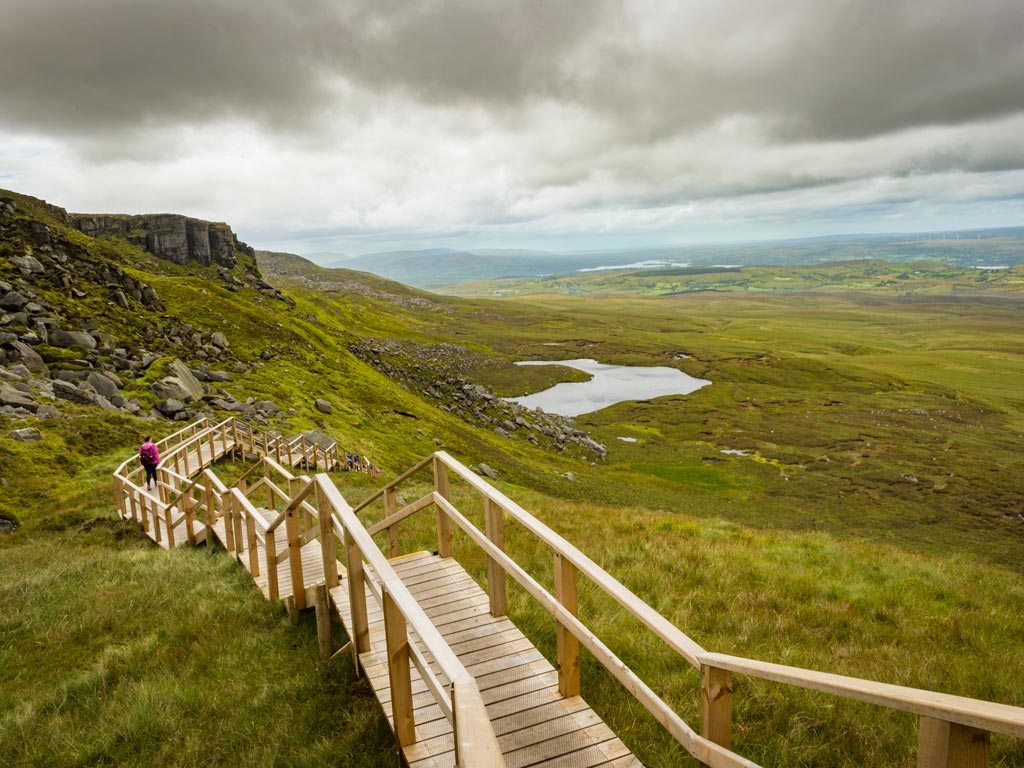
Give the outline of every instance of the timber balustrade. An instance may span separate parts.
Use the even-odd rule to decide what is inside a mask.
[[[919,718],[918,768],[979,768],[989,764],[989,733],[1024,738],[1024,709],[1015,707],[708,652],[557,533],[443,451],[427,457],[352,509],[326,474],[295,477],[281,462],[293,467],[296,454],[307,449],[260,432],[243,422],[231,418],[216,425],[202,420],[159,442],[163,459],[156,493],[145,491],[134,457],[123,463],[114,474],[115,494],[121,514],[137,521],[165,546],[174,547],[176,536],[193,544],[216,530],[226,549],[250,570],[271,600],[288,593],[296,611],[316,603],[321,649],[330,649],[330,621],[320,621],[329,590],[340,585],[338,552],[346,578],[351,621],[349,646],[357,657],[370,650],[367,594],[383,613],[393,723],[402,748],[416,741],[411,675],[413,667],[454,730],[457,764],[494,768],[505,765],[477,685],[387,561],[402,554],[399,525],[421,511],[434,508],[438,556],[454,557],[453,529],[457,526],[486,557],[488,609],[493,617],[507,612],[506,581],[511,578],[555,619],[559,693],[568,698],[581,694],[580,647],[587,649],[698,761],[713,768],[756,768],[756,764],[732,752],[733,674],[740,674],[916,714]],[[585,577],[701,673],[701,729],[696,732],[590,630],[578,614],[577,581]],[[554,589],[550,592],[504,551],[504,528],[508,518],[550,549]],[[452,474],[476,492],[483,502],[483,532],[451,503],[450,481]],[[208,467],[229,453],[260,458],[228,489]],[[399,508],[398,488],[412,477],[430,471],[432,490]],[[376,504],[383,504],[383,519],[366,529],[357,514]],[[320,457],[314,451],[300,454],[307,465],[320,466]],[[386,556],[372,539],[383,533]]]
[[[404,520],[429,507],[436,508],[438,554],[452,556],[451,526],[456,524],[487,557],[487,588],[492,616],[504,615],[507,606],[506,581],[511,577],[555,619],[560,693],[567,696],[580,694],[579,646],[586,648],[667,730],[694,757],[712,768],[756,765],[732,752],[732,673],[741,674],[872,703],[895,710],[919,715],[918,768],[978,768],[989,765],[989,733],[998,733],[1024,739],[1024,708],[1011,706],[710,653],[635,595],[569,542],[444,451],[423,460],[354,508],[356,513],[383,502],[384,518],[367,530],[371,535],[384,534],[389,558],[402,555],[398,527]],[[697,734],[578,618],[577,578],[587,578],[701,673],[701,732]],[[551,550],[554,593],[548,591],[504,552],[504,519],[512,519]],[[485,530],[480,532],[450,501],[449,476],[453,474],[477,491],[483,502]],[[430,467],[434,490],[414,501],[397,508],[398,486]]]

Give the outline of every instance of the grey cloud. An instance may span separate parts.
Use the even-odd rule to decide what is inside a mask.
[[[322,115],[343,110],[334,87],[342,81],[372,94],[399,93],[435,105],[479,104],[503,119],[515,119],[508,111],[546,99],[571,104],[614,126],[615,140],[643,143],[739,114],[759,116],[779,140],[876,135],[912,126],[981,120],[1024,110],[1024,5],[1017,0],[898,0],[812,0],[661,3],[475,0],[423,3],[376,0],[277,2],[273,0],[89,0],[0,0],[0,70],[6,74],[0,124],[64,136],[86,134],[116,137],[129,128],[205,123],[239,117],[281,132],[316,125]]]

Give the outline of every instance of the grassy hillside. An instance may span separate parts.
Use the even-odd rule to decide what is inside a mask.
[[[385,469],[380,479],[340,474],[339,485],[353,504],[439,446],[471,466],[484,461],[499,471],[499,485],[710,649],[1024,705],[1024,658],[1020,657],[1022,481],[1020,303],[1004,296],[915,300],[868,293],[765,295],[704,293],[655,298],[535,296],[502,301],[437,297],[367,275],[263,255],[260,266],[289,302],[246,286],[232,291],[205,269],[162,263],[124,242],[91,240],[48,219],[46,225],[95,260],[113,263],[153,287],[165,309],[147,313],[49,288],[46,300],[130,345],[144,345],[160,358],[124,381],[123,391],[149,407],[168,360],[191,353],[177,339],[181,325],[224,334],[238,371],[218,387],[238,399],[273,400],[283,411],[264,425],[288,434],[318,425]],[[0,511],[21,526],[0,538],[0,763],[16,765],[192,765],[212,761],[242,765],[381,765],[394,749],[375,705],[344,663],[325,668],[316,661],[312,626],[291,626],[226,559],[201,552],[159,552],[113,515],[108,474],[144,433],[169,434],[179,425],[60,401],[62,419],[0,417]],[[585,357],[613,362],[670,364],[715,382],[691,396],[622,404],[575,421],[608,449],[605,461],[533,445],[519,428],[505,437],[450,407],[444,382],[456,377],[509,394],[543,388],[567,369],[512,368],[511,360]],[[737,748],[766,765],[907,765],[914,740],[912,723],[884,712],[741,680],[737,692]],[[695,722],[696,680],[597,597],[583,590],[584,614],[612,647]],[[587,659],[584,670],[587,697],[649,765],[685,765],[674,745]],[[551,623],[513,592],[512,614],[549,655],[554,651]],[[416,372],[397,380],[349,351],[375,342],[399,345],[386,361]],[[545,581],[550,580],[549,556],[510,533],[510,547]],[[994,765],[1024,766],[1022,745],[996,739]],[[21,444],[6,435],[22,425],[40,429],[41,441]],[[21,197],[20,216],[44,220],[45,211]],[[0,260],[0,280],[18,280],[7,251]],[[334,406],[329,415],[313,407],[318,397]]]

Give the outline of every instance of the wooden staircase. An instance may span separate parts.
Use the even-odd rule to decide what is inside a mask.
[[[395,733],[404,764],[421,768],[446,766],[579,768],[640,766],[640,762],[581,697],[580,652],[581,645],[701,764],[718,768],[756,768],[756,764],[732,751],[732,675],[740,674],[870,703],[919,716],[918,768],[978,768],[989,764],[989,733],[1024,738],[1024,709],[1010,706],[707,652],[557,533],[443,451],[427,457],[352,509],[327,474],[294,476],[290,468],[337,466],[337,454],[288,450],[286,441],[262,434],[243,422],[230,418],[216,425],[202,420],[159,442],[163,460],[155,492],[146,492],[134,455],[114,472],[114,492],[120,514],[137,522],[164,548],[218,542],[247,569],[268,600],[283,600],[291,613],[315,608],[321,654],[327,659],[349,652],[372,686]],[[688,664],[700,670],[700,732],[692,728],[594,634],[578,615],[577,579],[587,579]],[[549,661],[507,616],[506,585],[510,578],[555,619],[557,655]],[[553,592],[504,551],[505,520],[551,549]],[[425,511],[433,509],[437,552],[402,551],[400,528]],[[485,585],[477,584],[455,557],[453,532],[456,527],[487,560]],[[451,477],[483,501],[484,531],[475,526],[452,502]],[[228,455],[255,457],[252,466],[228,488],[211,468]],[[425,472],[431,476],[433,490],[399,508],[398,488]],[[341,622],[350,641],[340,649],[331,647],[333,621]]]

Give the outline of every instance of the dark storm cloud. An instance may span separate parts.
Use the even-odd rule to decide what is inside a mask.
[[[493,2],[426,3],[239,0],[89,0],[0,0],[0,67],[4,83],[0,124],[58,135],[92,134],[140,127],[203,123],[226,118],[250,119],[273,129],[296,127],[314,120],[321,109],[338,109],[336,85],[341,81],[405,94],[437,103],[516,100],[547,89],[543,81],[558,69],[554,63],[600,14],[598,2],[584,15],[569,3]]]
[[[478,105],[513,120],[516,108],[547,100],[575,106],[611,123],[620,141],[650,141],[738,114],[762,118],[777,138],[861,137],[927,124],[953,124],[995,117],[1024,109],[1024,4],[1017,0],[909,0],[886,2],[811,0],[664,3],[558,2],[552,0],[428,2],[366,1],[176,0],[0,0],[0,68],[4,81],[0,124],[56,135],[108,135],[138,127],[205,123],[229,117],[250,120],[277,131],[313,124],[321,112],[346,108],[336,89],[339,81],[379,95],[399,93],[414,100],[440,105]]]

